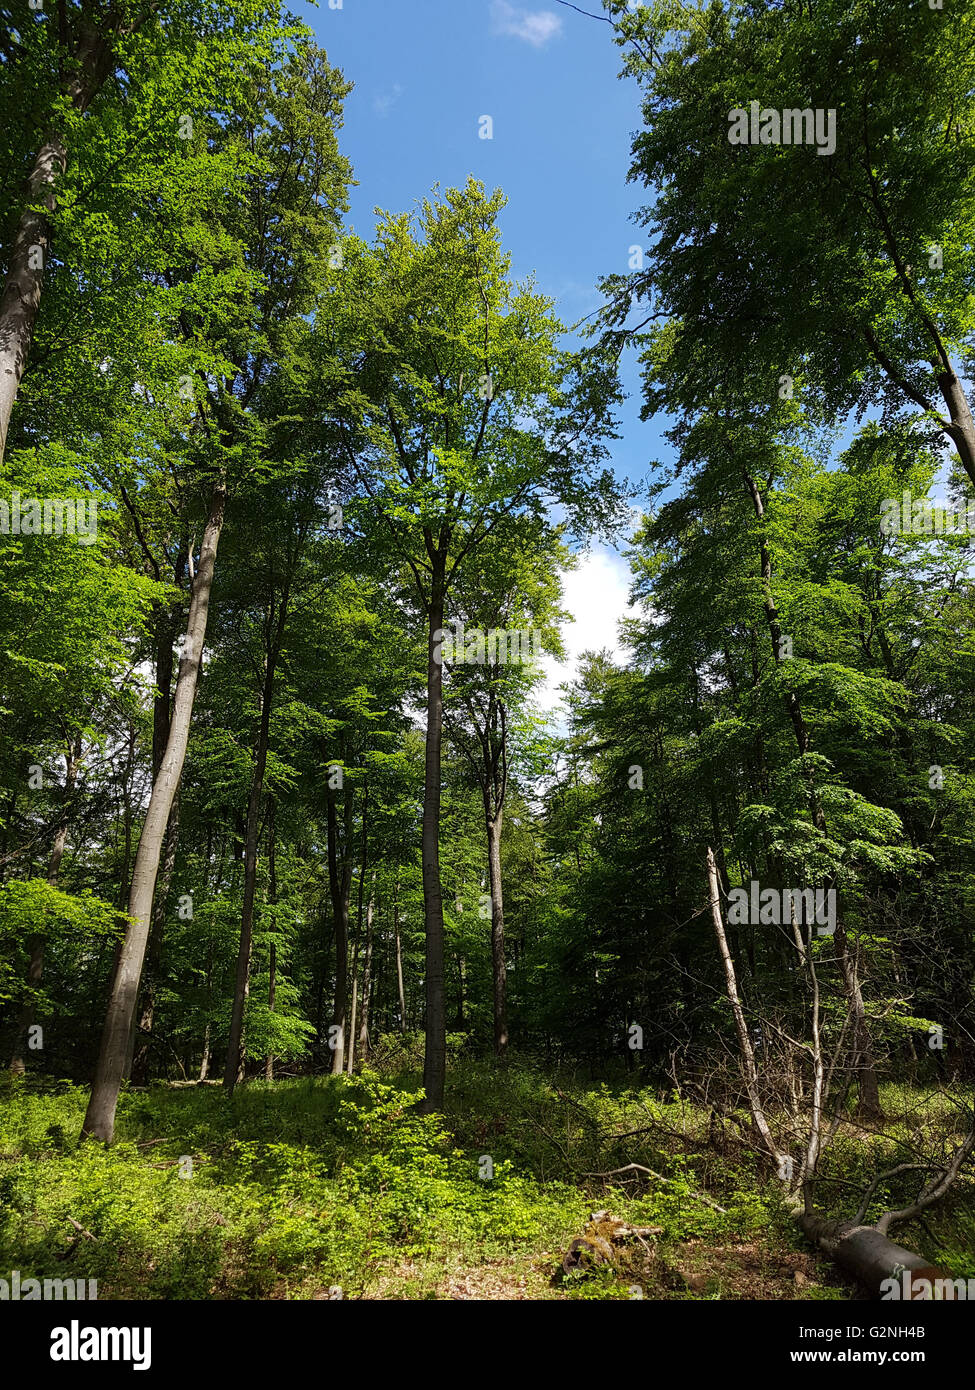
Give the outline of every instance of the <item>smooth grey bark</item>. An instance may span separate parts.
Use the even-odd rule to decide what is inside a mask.
[[[362,975],[361,996],[361,1018],[358,1040],[360,1063],[368,1062],[370,1053],[369,1030],[372,978],[373,928],[375,904],[375,884],[376,874],[374,870],[366,915],[365,955]]]
[[[949,420],[946,430],[954,445],[964,468],[975,487],[975,423],[963,384],[952,368],[938,375],[938,383],[949,414]]]
[[[504,921],[500,846],[503,818],[503,810],[499,807],[495,814],[487,818],[489,881],[491,900],[491,933],[494,1022],[494,1049],[496,1057],[501,1060],[506,1054],[508,1042],[506,995],[506,972],[504,940]]]
[[[277,903],[276,846],[275,819],[275,801],[272,795],[269,811],[268,844],[268,859],[269,875],[268,904],[272,909]],[[272,933],[269,949],[269,975],[268,1002],[269,1012],[273,1014],[275,1010],[277,974],[277,948],[276,937]],[[274,1056],[270,1050],[265,1060],[265,1080],[272,1081],[274,1076]]]
[[[206,631],[216,555],[225,512],[227,486],[222,479],[214,484],[190,603],[184,649],[179,668],[172,717],[166,751],[158,776],[154,781],[133,872],[128,908],[129,922],[111,992],[92,1091],[81,1133],[111,1143],[120,1087],[132,1055],[138,995],[146,951],[162,845],[185,759]]]
[[[356,1033],[360,980],[360,955],[363,942],[363,901],[367,856],[368,802],[368,782],[365,783],[362,817],[362,851],[358,878],[356,928],[356,943],[353,962],[351,1008],[347,1056],[345,1064],[348,1074],[352,1074],[354,1067],[356,1047]]]
[[[161,871],[157,888],[154,898],[142,1003],[138,1018],[137,1045],[132,1062],[132,1079],[135,1084],[147,1085],[152,1034],[155,1019],[156,999],[162,963],[162,946],[166,915],[166,908],[174,871],[179,838],[180,796],[178,787],[166,831]]]
[[[147,1084],[156,1001],[156,994],[161,965],[167,903],[174,870],[179,834],[179,788],[177,790],[166,831],[161,873],[155,896],[139,1014],[137,1040],[132,1063],[132,1080],[138,1084]],[[174,670],[174,646],[180,631],[181,605],[160,609],[156,616],[155,641],[155,667],[156,693],[153,704],[152,777],[154,783],[162,765],[168,739],[172,713],[172,686]],[[162,577],[158,562],[143,536],[136,512],[123,488],[122,494],[135,525],[150,571],[158,582]],[[187,541],[178,547],[173,563],[173,580],[177,587],[181,587],[185,556],[189,545]]]
[[[351,1009],[349,1023],[349,1038],[347,1055],[344,1061],[345,1070],[351,1075],[354,1070],[359,987],[359,961],[360,943],[357,939],[353,960],[352,975]]]
[[[347,785],[344,789],[344,839],[341,869],[339,865],[338,846],[339,831],[335,800],[329,788],[326,800],[329,884],[336,950],[335,996],[332,1020],[332,1052],[331,1075],[341,1075],[344,1068],[348,994],[349,901],[352,877],[351,829],[354,810],[352,789]]]
[[[928,1261],[885,1237],[872,1226],[862,1226],[851,1220],[832,1220],[813,1213],[800,1216],[800,1225],[809,1239],[843,1269],[855,1278],[865,1291],[876,1297],[880,1295],[882,1281],[893,1278],[900,1284],[903,1270],[909,1271],[913,1282],[914,1277],[948,1278],[941,1270],[931,1267]]]
[[[397,874],[394,890],[393,920],[399,1011],[399,1032],[405,1032],[406,1026],[406,1012],[399,910],[399,901],[398,897],[399,879]]]
[[[480,704],[474,695],[465,696],[464,701],[475,738],[469,740],[460,722],[451,722],[451,734],[467,757],[481,790],[487,840],[491,915],[491,939],[494,1051],[498,1060],[505,1058],[508,1042],[503,892],[500,851],[504,808],[508,782],[507,737],[507,713],[505,704],[492,682],[488,687],[486,703]],[[495,667],[492,676],[500,674]]]
[[[953,1186],[975,1150],[975,1129],[974,1125],[951,1155],[934,1162],[904,1162],[886,1173],[877,1175],[862,1196],[859,1209],[851,1220],[831,1220],[814,1212],[809,1197],[799,1222],[807,1236],[857,1279],[868,1292],[877,1297],[885,1280],[894,1280],[902,1297],[928,1299],[934,1296],[930,1286],[936,1279],[952,1285],[950,1297],[959,1296],[950,1276],[913,1252],[893,1242],[888,1234],[892,1226],[920,1216],[929,1207],[939,1202]],[[904,1208],[886,1210],[873,1225],[861,1225],[876,1190],[883,1181],[907,1170],[925,1170],[932,1174],[916,1200]]]
[[[425,1018],[424,1098],[418,1108],[421,1114],[440,1110],[443,1102],[446,1072],[446,1034],[443,912],[441,890],[439,837],[440,822],[443,703],[441,662],[437,658],[437,634],[443,631],[445,592],[445,555],[429,543],[433,570],[428,613],[427,709],[422,830],[422,876],[425,922]]]
[[[275,624],[273,600],[268,626],[273,632],[265,657],[265,670],[260,697],[261,709],[254,768],[248,806],[244,846],[244,885],[241,918],[241,928],[236,971],[229,1041],[223,1081],[224,1087],[231,1092],[242,1077],[245,1063],[244,1023],[249,987],[257,871],[260,812],[269,743],[269,728],[273,702],[275,674],[287,620],[288,592],[287,586],[283,593]]]

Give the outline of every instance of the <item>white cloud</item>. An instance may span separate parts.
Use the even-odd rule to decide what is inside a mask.
[[[627,563],[617,553],[604,549],[595,549],[582,557],[577,567],[563,574],[563,606],[576,620],[563,627],[563,639],[568,659],[560,664],[550,657],[544,658],[545,683],[536,690],[535,699],[544,711],[553,711],[560,702],[559,685],[573,679],[578,672],[580,655],[585,651],[609,649],[616,660],[625,661],[629,654],[619,641],[617,627],[619,620],[630,612],[627,600],[631,577]]]
[[[403,93],[404,89],[399,83],[395,83],[390,92],[378,95],[374,99],[373,104],[375,112],[381,117],[387,116],[390,110]]]
[[[491,9],[492,31],[495,35],[516,37],[538,48],[542,47],[551,39],[561,33],[562,21],[559,15],[549,10],[528,11],[517,8],[507,0],[492,0]]]

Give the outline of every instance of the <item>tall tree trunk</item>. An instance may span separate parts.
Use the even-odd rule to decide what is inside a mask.
[[[259,728],[244,840],[244,884],[239,945],[228,1048],[223,1081],[224,1087],[231,1092],[243,1075],[245,1063],[244,1023],[249,987],[258,856],[260,812],[269,740],[269,727],[273,703],[275,673],[287,619],[288,591],[285,587],[274,628],[273,600],[268,625],[268,648],[266,653]]]
[[[163,610],[159,616],[156,634],[155,672],[156,682],[156,693],[153,704],[152,772],[153,780],[157,777],[166,751],[172,714],[172,681],[174,666],[174,645],[178,635],[180,613],[178,607],[175,611]],[[179,583],[182,575],[182,558],[174,565],[176,582]]]
[[[135,863],[128,908],[130,919],[108,1006],[97,1067],[82,1133],[109,1142],[113,1139],[115,1115],[120,1087],[132,1053],[138,993],[146,949],[163,840],[185,759],[205,635],[216,555],[225,512],[226,486],[223,479],[214,485],[189,609],[185,648],[179,667],[173,713],[165,756],[151,793]]]
[[[437,658],[439,637],[443,630],[445,591],[445,562],[442,554],[437,550],[433,554],[433,571],[428,618],[427,713],[422,830],[422,875],[425,923],[425,1023],[424,1098],[419,1107],[421,1114],[440,1110],[443,1103],[446,1067],[446,1036],[443,910],[441,892],[439,835],[440,828],[442,723],[443,719],[442,684],[442,664]]]
[[[205,1026],[204,1038],[199,1076],[201,1082],[207,1079],[209,1070],[210,1052],[210,1024],[208,1019]]]
[[[276,803],[272,797],[269,810],[268,845],[269,884],[268,895],[268,905],[273,909],[277,903],[276,849],[275,822]],[[268,1003],[269,1013],[274,1014],[276,998],[277,947],[276,937],[277,923],[272,920],[272,932],[269,951],[269,972]],[[270,1048],[265,1060],[265,1080],[272,1081],[274,1077],[274,1057]]]
[[[12,411],[26,366],[40,305],[51,240],[50,216],[56,207],[55,186],[66,168],[67,152],[62,140],[52,134],[38,151],[28,184],[29,204],[40,204],[45,212],[29,207],[21,214],[10,255],[8,273],[0,303],[0,463],[4,456]]]
[[[179,836],[180,796],[178,787],[166,831],[164,857],[158,886],[154,899],[142,1006],[138,1021],[137,1046],[132,1065],[133,1084],[146,1085],[149,1078],[149,1063],[156,1002],[162,962],[162,947],[166,917],[166,909],[174,871]]]
[[[349,1025],[349,1035],[348,1052],[345,1061],[345,1068],[348,1074],[352,1074],[354,1068],[355,1052],[355,1041],[358,1005],[359,979],[359,942],[357,941],[353,959],[351,1005]]]
[[[491,937],[494,1014],[494,1049],[497,1059],[503,1059],[506,1053],[508,1041],[506,998],[506,976],[500,843],[501,839],[503,811],[499,808],[495,815],[491,816],[486,800],[489,874],[489,884],[491,899]]]
[[[362,818],[362,848],[358,882],[357,898],[356,941],[352,974],[352,996],[349,1029],[348,1055],[346,1061],[346,1069],[349,1075],[353,1073],[356,1045],[356,1029],[359,993],[360,967],[360,957],[363,938],[363,902],[367,855],[368,797],[368,781],[365,782]]]
[[[25,1073],[24,1052],[29,1030],[33,1023],[36,1009],[36,992],[40,985],[43,973],[45,938],[42,933],[31,937],[29,945],[30,955],[27,980],[28,992],[18,1018],[9,1069],[12,1074],[21,1075]],[[80,738],[74,738],[66,747],[66,777],[61,819],[56,830],[48,865],[47,884],[57,888],[68,833],[70,804],[76,783],[82,747]]]
[[[137,1041],[132,1067],[132,1079],[137,1084],[147,1084],[150,1051],[167,903],[175,862],[178,837],[180,796],[178,788],[166,831],[161,877],[154,901],[141,1009],[139,1013]],[[178,630],[178,611],[164,610],[159,613],[156,635],[156,692],[153,709],[152,776],[154,783],[159,774],[168,741],[172,709],[172,687],[174,644]],[[182,557],[175,567],[175,580],[179,583],[182,571]]]
[[[401,941],[398,892],[399,880],[397,875],[394,891],[393,917],[399,1011],[399,1032],[406,1032],[406,1012]]]
[[[366,912],[365,953],[361,989],[361,1019],[359,1035],[359,1051],[361,1064],[368,1062],[370,1049],[369,1035],[370,1004],[372,980],[371,976],[373,945],[373,927],[375,900],[375,889],[376,871],[372,876],[370,895]]]
[[[322,1041],[325,1012],[324,996],[326,979],[334,931],[334,915],[330,912],[323,915],[324,937],[320,952],[320,967],[316,992],[316,1037],[320,1046]]]
[[[707,849],[707,873],[709,898],[712,920],[725,975],[726,991],[733,1015],[753,1122],[767,1152],[771,1158],[778,1160],[779,1153],[765,1116],[760,1097],[754,1052],[738,989],[734,963],[729,950],[721,908],[716,859],[712,848]]]
[[[331,1074],[340,1076],[344,1070],[348,993],[349,900],[352,874],[351,828],[353,798],[351,786],[345,786],[344,791],[344,825],[345,833],[341,872],[339,868],[338,845],[338,821],[335,802],[330,790],[327,799],[327,824],[329,880],[336,949],[335,1000],[332,1020],[333,1040]]]
[[[52,237],[50,217],[56,209],[56,183],[66,170],[68,152],[61,135],[51,128],[37,152],[28,182],[26,204],[19,218],[7,260],[7,277],[0,300],[0,463],[4,456],[12,411],[26,366],[37,320]],[[60,11],[57,39],[62,77],[59,90],[77,112],[85,111],[113,68],[113,40],[122,32],[131,32],[134,26],[126,23],[119,9],[97,19],[84,4],[77,19],[77,34],[68,34],[64,8]],[[48,22],[52,32],[55,20]]]

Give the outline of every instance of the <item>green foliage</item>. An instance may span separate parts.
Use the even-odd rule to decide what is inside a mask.
[[[33,937],[47,937],[54,945],[62,941],[69,952],[88,949],[100,938],[114,938],[120,930],[117,911],[110,905],[87,890],[75,895],[61,890],[41,878],[22,880],[12,880],[0,886],[0,1004],[23,997],[22,981],[26,973],[25,963]]]

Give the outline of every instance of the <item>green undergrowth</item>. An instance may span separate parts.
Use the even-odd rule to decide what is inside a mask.
[[[87,1092],[71,1084],[5,1080],[0,1098],[0,1277],[17,1268],[26,1277],[97,1278],[100,1298],[214,1298],[415,1297],[580,1298],[755,1296],[735,1289],[738,1252],[757,1246],[765,1262],[798,1247],[775,1184],[760,1179],[754,1155],[738,1146],[707,1143],[707,1117],[653,1091],[553,1080],[517,1065],[500,1071],[464,1061],[455,1070],[444,1116],[419,1116],[414,1107],[420,1093],[408,1078],[362,1076],[248,1083],[229,1098],[216,1086],[154,1088],[122,1095],[114,1146],[78,1141]],[[634,1248],[621,1268],[563,1280],[557,1274],[561,1256],[596,1206],[634,1225],[662,1227],[651,1246]],[[712,1247],[728,1253],[726,1272],[698,1292],[686,1270],[688,1253]],[[814,1280],[808,1292],[760,1295],[830,1297],[829,1280]],[[635,1162],[666,1180],[635,1170],[611,1173]]]

